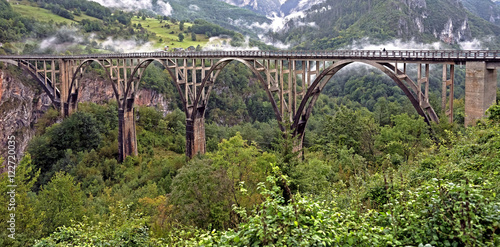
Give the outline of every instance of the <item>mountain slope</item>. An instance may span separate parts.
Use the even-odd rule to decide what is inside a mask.
[[[248,9],[260,14],[265,15],[267,16],[273,12],[278,12],[282,3],[280,2],[284,0],[219,0],[229,4],[240,7]]]
[[[307,11],[304,17],[290,20],[282,31],[269,34],[275,39],[295,45],[300,49],[331,49],[351,45],[354,41],[368,38],[373,42],[380,42],[394,39],[413,40],[426,43],[430,42],[441,41],[452,45],[462,41],[470,41],[477,37],[496,36],[500,35],[500,27],[486,21],[476,16],[465,9],[462,4],[454,0],[437,0],[433,1],[415,0],[328,0],[323,3],[314,6]]]
[[[499,7],[500,2],[493,2],[490,0],[461,0],[465,8],[466,8],[473,13],[486,20],[495,24],[500,25],[500,5]]]
[[[160,15],[168,16],[180,20],[186,20],[193,21],[196,19],[203,19],[221,26],[241,33],[256,38],[257,36],[249,26],[254,23],[270,23],[270,20],[264,16],[253,12],[249,10],[234,6],[218,0],[129,0],[91,0],[108,7],[118,8],[129,11],[148,10]]]

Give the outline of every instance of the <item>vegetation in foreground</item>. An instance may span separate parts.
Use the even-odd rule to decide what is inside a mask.
[[[442,124],[434,127],[440,144],[433,142],[423,121],[405,114],[394,115],[388,125],[379,127],[370,112],[339,106],[332,117],[326,118],[323,127],[328,133],[319,145],[310,146],[301,159],[289,149],[293,141],[278,134],[275,147],[265,152],[258,144],[245,141],[239,132],[219,143],[214,151],[186,162],[183,154],[185,125],[182,112],[176,110],[164,117],[153,108],[139,108],[138,115],[139,157],[129,157],[121,164],[116,162],[116,105],[81,104],[79,111],[60,123],[50,126],[39,126],[43,133],[33,140],[17,169],[16,210],[16,239],[2,238],[2,246],[103,246],[196,246],[300,245],[339,246],[415,246],[429,244],[433,246],[498,246],[500,242],[499,232],[500,210],[499,190],[500,106],[496,105],[489,109],[490,116],[475,127],[460,129],[453,125]],[[2,175],[0,188],[6,193],[7,176]],[[7,197],[2,197],[0,204],[7,204]],[[1,215],[7,215],[7,208],[1,208]],[[40,125],[54,121],[46,118]]]

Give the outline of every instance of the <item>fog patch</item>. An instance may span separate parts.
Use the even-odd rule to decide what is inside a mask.
[[[286,50],[290,48],[290,45],[288,44],[286,44],[280,41],[270,40],[272,39],[262,34],[259,34],[258,36],[261,42],[263,42],[267,45],[270,45],[275,47],[279,49]]]
[[[99,44],[103,49],[119,53],[145,52],[151,52],[155,50],[151,43],[150,42],[142,43],[138,43],[137,41],[133,40],[116,40],[111,37],[108,37],[107,39]]]
[[[156,2],[156,6],[153,6],[153,0],[90,0],[100,4],[106,7],[109,7],[121,9],[129,11],[136,11],[140,9],[145,9],[154,11],[159,14],[168,16],[172,15],[173,9],[169,3],[159,0]]]
[[[235,47],[230,44],[231,40],[231,38],[221,37],[211,37],[210,39],[209,37],[209,42],[203,47],[203,51],[236,51],[234,50],[243,51],[257,51],[260,49],[257,47],[250,47],[249,44],[249,37],[246,37],[244,42],[242,46],[238,47]]]
[[[190,6],[189,4],[189,9],[195,11],[199,11],[200,9],[197,5],[191,4]]]
[[[483,50],[487,49],[483,43],[483,42],[475,38],[471,41],[466,41],[458,42],[458,44],[462,50]],[[486,42],[492,42],[493,37],[490,37],[485,39]]]
[[[58,53],[66,51],[68,48],[74,46],[83,42],[84,40],[83,36],[79,32],[77,28],[73,27],[64,26],[57,30],[55,35],[47,38],[41,41],[39,45],[39,50],[42,51],[49,50],[53,50]]]
[[[273,12],[271,16],[267,16],[271,21],[271,23],[260,23],[256,22],[250,25],[250,28],[259,29],[260,29],[266,32],[269,31],[277,32],[284,29],[286,24],[290,21],[290,20],[295,19],[303,18],[305,16],[305,12],[299,11],[283,17],[283,13],[279,13]]]
[[[372,43],[369,38],[365,38],[360,40],[354,41],[352,45],[348,46],[347,49],[356,50],[384,50],[382,49],[391,50],[434,50],[443,49],[444,44],[440,42],[437,42],[429,44],[420,43],[413,41],[403,41],[399,39],[384,43],[376,44]]]
[[[168,16],[172,15],[173,11],[173,9],[171,5],[167,2],[166,3],[162,1],[158,1],[157,4],[159,7],[158,12],[163,15]]]

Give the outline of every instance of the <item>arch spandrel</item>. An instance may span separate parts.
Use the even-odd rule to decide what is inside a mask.
[[[117,74],[119,74],[117,70],[111,66],[107,66],[97,59],[87,59],[80,62],[80,63],[75,69],[75,71],[72,76],[71,82],[69,88],[68,98],[66,99],[61,99],[68,104],[70,104],[71,98],[71,93],[73,89],[73,88],[78,87],[75,85],[79,75],[81,79],[81,77],[86,68],[95,62],[96,63],[102,68],[103,68],[106,74],[106,78],[105,78],[112,86],[114,93],[115,97],[120,108],[123,107],[119,100],[120,95],[117,86],[112,77],[112,73]],[[102,60],[105,61],[111,65],[111,61],[107,60]],[[110,67],[111,73],[110,72],[107,67]]]
[[[196,98],[193,105],[198,107],[201,103],[206,104],[207,102],[214,83],[216,80],[220,72],[231,62],[236,61],[244,65],[252,71],[252,72],[257,78],[263,87],[273,107],[278,122],[282,123],[282,114],[279,109],[275,99],[270,89],[268,84],[259,71],[264,71],[268,69],[264,65],[260,68],[255,66],[260,63],[254,60],[246,60],[238,58],[225,58],[220,60],[214,64],[203,79],[200,87],[204,89],[207,85],[208,87],[204,94],[202,90],[197,93]],[[198,111],[194,111],[190,118],[195,119],[202,116],[198,116]],[[280,123],[280,127],[283,128],[281,125]]]
[[[183,103],[185,110],[187,110],[187,106],[185,97],[179,84],[179,83],[175,82],[180,78],[176,78],[176,73],[171,68],[177,69],[177,63],[170,59],[149,58],[139,62],[139,64],[135,66],[128,81],[126,85],[127,91],[126,89],[125,96],[132,92],[129,91],[132,90],[137,93],[138,89],[139,83],[145,71],[153,62],[157,62],[161,64],[168,72],[171,78],[172,78],[172,82],[176,88]],[[132,83],[135,83],[133,90],[132,88]]]
[[[294,129],[295,134],[303,134],[305,127],[305,125],[311,114],[315,103],[325,86],[336,73],[346,66],[355,62],[358,62],[366,64],[376,68],[388,76],[401,88],[412,104],[419,115],[423,117],[428,124],[432,121],[439,121],[435,112],[430,104],[426,110],[427,114],[419,104],[417,92],[410,90],[402,80],[409,81],[410,86],[412,82],[415,85],[408,76],[401,77],[401,71],[397,70],[398,75],[395,72],[396,67],[394,65],[374,62],[366,60],[362,61],[356,60],[342,60],[335,63],[329,67],[323,70],[321,74],[315,79],[308,89],[294,117],[292,125],[292,129]]]

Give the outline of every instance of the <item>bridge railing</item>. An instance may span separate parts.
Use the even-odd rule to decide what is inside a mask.
[[[446,60],[453,61],[462,60],[493,60],[500,61],[500,50],[401,50],[331,50],[329,51],[205,51],[183,52],[154,52],[148,53],[144,52],[138,53],[106,54],[94,54],[67,56],[45,55],[22,55],[0,56],[0,59],[97,59],[120,58],[151,58],[149,57],[179,59],[188,58],[221,58],[228,57],[251,58],[279,58],[302,59],[347,59],[351,58],[360,59],[410,60]]]

